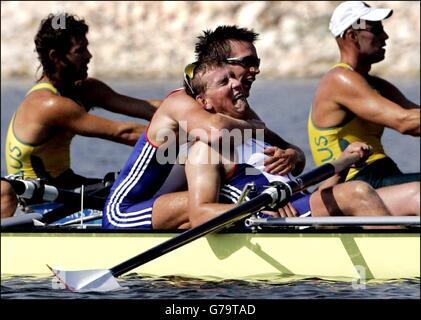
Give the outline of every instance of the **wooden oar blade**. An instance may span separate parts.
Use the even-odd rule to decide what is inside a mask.
[[[53,268],[47,265],[48,267],[53,273],[57,280],[65,286],[69,290],[73,292],[106,292],[127,289],[127,287],[120,286],[118,282],[108,269],[87,270],[73,271],[66,271]]]

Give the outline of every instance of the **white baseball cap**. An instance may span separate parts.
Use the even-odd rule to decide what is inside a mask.
[[[370,21],[380,21],[385,19],[389,17],[394,13],[392,9],[371,8],[368,5],[361,1],[346,1],[337,6],[333,13],[330,21],[329,28],[332,33],[335,37],[341,36],[343,32],[360,19]]]

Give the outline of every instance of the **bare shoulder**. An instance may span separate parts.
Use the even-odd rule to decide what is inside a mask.
[[[351,110],[353,109],[349,107],[354,104],[355,96],[357,92],[364,91],[359,89],[359,87],[368,87],[367,81],[361,75],[354,71],[341,67],[337,67],[328,71],[321,80],[312,103],[312,119],[315,124],[320,127],[329,127],[336,126],[343,121],[347,115],[347,109]]]
[[[362,84],[367,84],[367,80],[357,72],[341,67],[337,67],[332,69],[322,78],[321,85],[330,87],[333,91],[339,88],[345,88],[349,86],[361,85]]]
[[[195,101],[192,97],[187,94],[186,93],[184,90],[178,90],[172,92],[164,99],[163,103],[165,102],[166,104],[175,103],[180,103],[188,101]]]
[[[35,91],[29,94],[23,101],[25,105],[31,105],[31,108],[41,111],[47,109],[53,109],[63,104],[67,104],[69,99],[63,96],[57,95],[52,92],[45,90],[38,90],[40,91]]]
[[[51,92],[47,91],[40,90],[40,91],[33,92],[25,98],[22,104],[23,108],[27,110],[30,110],[32,114],[37,115],[37,117],[45,118],[46,119],[65,116],[71,113],[78,112],[86,112],[84,108],[77,104],[76,102],[69,98],[57,95]]]
[[[186,94],[184,90],[180,90],[172,93],[164,99],[157,112],[163,110],[160,112],[165,112],[169,114],[180,114],[191,111],[198,108],[200,106],[198,102],[190,96]]]
[[[360,73],[344,68],[338,67],[329,71],[322,79],[317,91],[317,95],[326,99],[332,100],[338,103],[342,103],[349,98],[354,97],[358,95],[367,96],[374,93],[374,91],[366,79]]]
[[[349,82],[353,75],[352,74],[353,72],[344,68],[337,67],[330,70],[322,77],[316,90],[315,96],[313,102],[313,107],[317,109],[323,108],[324,109],[329,105],[335,105],[333,102],[338,91],[340,91],[344,83],[345,82]]]

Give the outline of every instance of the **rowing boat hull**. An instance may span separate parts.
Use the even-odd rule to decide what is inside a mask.
[[[137,268],[133,271],[145,276],[181,276],[206,279],[237,279],[281,281],[295,277],[303,278],[310,277],[349,281],[353,279],[384,279],[415,278],[420,276],[420,233],[415,231],[369,230],[362,232],[345,232],[337,233],[317,231],[308,232],[298,231],[267,233],[228,233],[208,235]],[[129,233],[91,232],[82,230],[70,232],[2,232],[1,237],[1,277],[16,275],[37,275],[44,276],[50,274],[46,264],[68,270],[96,269],[109,268],[138,254],[176,235],[176,233]]]

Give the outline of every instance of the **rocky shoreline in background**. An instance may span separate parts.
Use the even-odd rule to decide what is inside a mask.
[[[339,1],[280,1],[276,2],[256,1],[218,1],[210,2],[204,1],[190,2],[180,1],[132,2],[57,1],[27,2],[1,2],[1,79],[20,77],[34,77],[38,64],[34,50],[33,39],[41,19],[51,12],[55,13],[65,11],[74,13],[86,20],[90,27],[89,35],[90,49],[94,57],[89,66],[89,76],[127,79],[144,78],[160,79],[179,78],[185,65],[194,60],[193,52],[195,39],[204,29],[212,29],[221,24],[235,24],[253,29],[261,35],[256,45],[262,61],[262,76],[278,78],[307,78],[321,76],[338,58],[338,51],[334,40],[328,30],[329,17]],[[386,7],[394,9],[394,15],[384,24],[390,38],[387,42],[386,60],[376,65],[373,71],[378,74],[390,77],[420,77],[420,2],[398,1],[367,1],[375,7]]]

